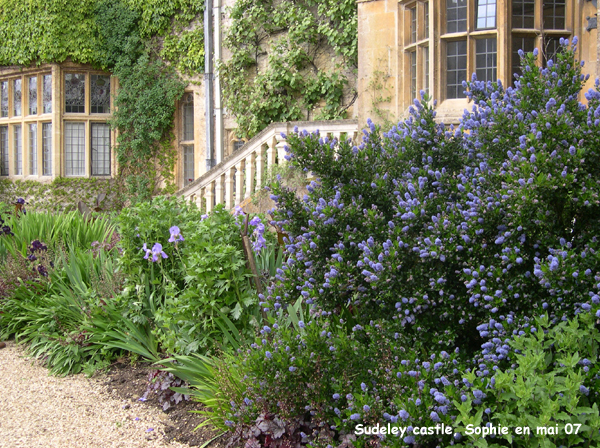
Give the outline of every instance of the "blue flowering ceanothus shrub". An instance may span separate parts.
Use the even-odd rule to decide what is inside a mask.
[[[290,162],[318,176],[303,201],[277,185],[272,193],[278,204],[275,221],[291,236],[286,248],[291,255],[279,274],[280,283],[270,291],[269,300],[284,305],[300,297],[336,314],[347,304],[354,319],[363,322],[378,318],[394,322],[405,338],[428,346],[439,343],[462,349],[467,355],[491,338],[530,330],[526,319],[545,311],[555,321],[572,316],[596,302],[600,275],[598,264],[600,153],[600,93],[597,88],[586,94],[587,106],[577,101],[584,77],[570,47],[565,45],[556,62],[543,69],[537,67],[533,53],[523,57],[523,75],[512,89],[473,81],[465,85],[475,104],[455,129],[434,121],[435,111],[425,102],[415,101],[410,118],[382,135],[372,122],[358,147],[314,134],[298,133],[289,136]],[[493,319],[496,333],[477,328]]]
[[[574,46],[564,42],[556,60],[541,68],[536,65],[537,54],[522,55],[523,75],[510,87],[473,80],[464,86],[474,104],[456,127],[437,123],[426,94],[410,108],[410,117],[384,134],[371,121],[359,144],[301,131],[288,136],[289,163],[317,176],[303,199],[276,184],[272,197],[277,203],[274,219],[289,235],[286,247],[289,256],[264,300],[267,308],[280,312],[300,298],[313,309],[313,321],[306,324],[306,334],[287,334],[288,329],[272,330],[239,358],[247,379],[239,389],[250,402],[242,413],[240,401],[234,400],[228,420],[243,429],[263,413],[311,421],[315,426],[307,441],[331,437],[327,443],[343,445],[355,424],[402,420],[410,425],[452,423],[458,416],[457,404],[472,400],[474,413],[485,412],[484,403],[494,385],[494,370],[510,371],[520,366],[514,340],[536,337],[539,316],[547,315],[550,328],[581,314],[597,314],[599,308],[600,272],[598,239],[600,235],[600,93],[598,85],[585,94],[587,104],[579,103],[584,77],[574,55]],[[408,435],[388,446],[448,446],[460,440]],[[598,400],[597,372],[583,372],[580,384],[590,405]],[[353,347],[348,352],[341,349],[344,336]],[[367,401],[363,384],[374,395]],[[352,443],[380,443],[366,438]],[[280,352],[289,346],[295,355]]]

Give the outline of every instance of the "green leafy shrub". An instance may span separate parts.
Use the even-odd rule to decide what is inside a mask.
[[[158,197],[149,202],[141,203],[123,211],[119,218],[123,255],[120,261],[127,276],[127,284],[123,297],[129,308],[129,315],[135,322],[142,313],[151,318],[156,326],[155,334],[164,350],[170,353],[187,354],[211,348],[221,341],[228,342],[222,331],[233,321],[236,332],[253,335],[259,313],[258,299],[250,270],[243,252],[240,230],[243,218],[232,214],[218,206],[209,216],[203,215],[197,207],[180,198]],[[254,232],[255,245],[262,241],[265,227],[255,217],[249,231]],[[152,314],[138,306],[143,302],[136,299],[140,294],[151,298],[153,305]],[[153,254],[151,248],[161,248]],[[273,244],[273,238],[265,234]]]
[[[348,104],[343,103],[351,88],[352,71],[357,65],[357,6],[353,1],[270,1],[237,0],[230,14],[232,21],[224,42],[232,53],[231,59],[222,63],[220,74],[225,104],[236,119],[238,136],[250,138],[271,123],[299,120],[344,118]]]
[[[489,439],[489,445],[478,435],[465,436],[467,442],[459,446],[524,447],[595,446],[600,440],[600,418],[596,393],[600,386],[598,359],[600,336],[593,314],[585,313],[570,321],[561,323],[553,327],[549,323],[547,316],[536,319],[536,332],[532,335],[517,337],[509,343],[520,353],[515,357],[516,369],[496,370],[492,387],[485,389],[484,409],[477,411],[471,398],[461,403],[455,402],[458,413],[454,426],[465,434],[467,425],[482,427],[489,423],[497,428],[502,426],[509,428],[509,434]],[[514,433],[514,427],[530,427],[531,436],[519,436]],[[476,382],[476,374],[465,371],[465,377],[472,382]]]

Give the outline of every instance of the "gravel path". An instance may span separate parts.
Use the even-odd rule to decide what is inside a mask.
[[[169,417],[157,409],[146,407],[141,403],[121,400],[115,397],[102,385],[103,379],[88,379],[81,375],[60,378],[48,376],[48,369],[35,364],[24,356],[23,349],[11,341],[6,348],[0,350],[0,448],[99,448],[118,447],[127,448],[150,447],[190,448],[186,445],[174,442],[168,444],[163,441],[164,422]]]

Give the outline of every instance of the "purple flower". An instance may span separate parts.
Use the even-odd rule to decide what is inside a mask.
[[[36,251],[45,251],[47,250],[47,246],[45,244],[38,240],[33,240],[29,248],[32,253]]]
[[[145,242],[143,246],[141,249],[142,251],[143,249],[146,253],[146,255],[142,258],[147,259],[152,252],[152,250],[147,248],[147,244]]]
[[[358,420],[360,418],[360,414],[358,413],[354,413],[356,414],[352,414],[350,417],[351,420]]]
[[[166,254],[162,249],[162,245],[159,243],[155,243],[151,251],[152,255],[152,262],[155,262],[159,260],[159,256],[163,256],[161,257],[167,259],[168,257]]]
[[[168,241],[168,242],[175,243],[179,241],[184,241],[184,239],[182,235],[181,234],[179,227],[175,226],[172,226],[169,230],[171,236],[170,237]]]

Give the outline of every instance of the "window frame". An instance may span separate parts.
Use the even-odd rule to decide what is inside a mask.
[[[9,124],[2,124],[0,127],[0,177],[8,177],[10,174],[10,166],[9,157],[10,152],[9,135]]]
[[[403,10],[400,11],[404,18],[404,22],[403,34],[401,38],[402,45],[401,49],[403,56],[403,63],[404,71],[408,76],[409,82],[404,85],[402,94],[406,103],[412,104],[415,98],[420,99],[420,90],[431,92],[431,84],[432,76],[425,76],[425,48],[431,48],[431,31],[432,9],[430,0],[412,0],[402,5]],[[432,68],[431,62],[432,52],[429,50],[429,70]],[[416,22],[413,21],[413,14],[416,14]],[[416,23],[416,29],[413,29],[413,24]],[[429,9],[429,14],[427,14],[427,5]],[[428,80],[430,85],[425,85]],[[427,17],[428,21],[424,21]]]
[[[196,103],[197,99],[195,90],[185,90],[183,95],[180,100],[178,114],[179,121],[177,128],[179,135],[178,143],[179,167],[179,172],[178,177],[181,187],[184,187],[191,183],[188,179],[190,174],[193,176],[192,183],[200,174],[197,169],[198,152],[199,144],[196,137],[198,133],[196,118]],[[191,110],[191,133],[185,131],[190,131],[186,125],[187,112]],[[192,165],[191,169],[188,165],[189,154],[185,153],[191,149],[191,161]]]
[[[106,122],[102,121],[90,121],[89,126],[89,143],[90,165],[90,177],[112,177],[112,142],[110,125]],[[93,146],[94,132],[94,127],[100,125],[108,127],[108,173],[99,173],[94,171],[94,163],[95,163]],[[104,156],[102,162],[107,163]]]
[[[496,38],[496,80],[502,78],[502,74],[500,64],[501,59],[500,46],[498,44],[501,32],[498,25],[499,8],[506,7],[507,4],[499,5],[498,1],[495,2],[496,9],[495,18],[496,28],[477,29],[478,0],[467,0],[467,26],[465,31],[453,32],[448,32],[447,28],[446,11],[446,5],[448,0],[441,0],[439,4],[443,6],[440,16],[440,27],[443,32],[439,35],[439,44],[441,49],[441,53],[438,62],[440,66],[438,81],[436,88],[437,95],[441,101],[466,101],[466,95],[452,97],[448,95],[448,71],[447,67],[448,55],[448,42],[466,41],[467,52],[466,64],[465,68],[466,74],[464,81],[470,81],[473,73],[476,73],[477,68],[476,63],[476,48],[477,40],[482,39]]]
[[[513,54],[514,39],[530,38],[534,40],[534,50],[536,47],[541,54],[537,61],[537,65],[544,66],[546,61],[546,39],[552,38],[557,40],[563,38],[571,39],[574,31],[573,2],[565,1],[565,29],[548,29],[544,28],[543,7],[543,0],[534,0],[534,24],[533,28],[517,28],[513,27],[514,18],[513,14],[512,1],[510,4],[511,8],[508,9],[508,45],[509,51],[508,60],[508,80],[507,85],[514,85],[515,77],[514,79],[513,67],[517,65],[515,59],[519,57],[515,51]]]

